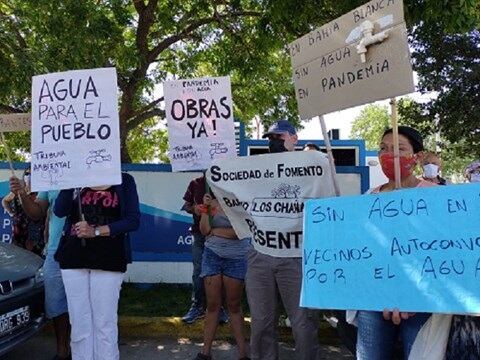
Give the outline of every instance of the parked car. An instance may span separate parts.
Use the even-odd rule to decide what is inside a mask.
[[[44,304],[43,259],[32,253],[14,245],[0,242],[0,356],[8,352],[28,339],[40,331],[45,323]]]

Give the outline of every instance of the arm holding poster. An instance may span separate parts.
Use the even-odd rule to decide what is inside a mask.
[[[48,209],[49,205],[48,201],[38,198],[34,200],[29,195],[26,190],[24,185],[21,180],[16,177],[11,177],[9,181],[10,181],[10,191],[16,195],[18,195],[21,201],[22,207],[27,215],[29,217],[35,221],[37,221],[47,216]]]
[[[87,193],[87,195],[82,195],[82,206],[96,205],[101,202],[106,208],[120,206],[122,216],[116,220],[105,224],[90,224],[93,225],[98,225],[99,234],[95,236],[112,236],[136,230],[138,228],[140,215],[138,195],[133,177],[132,176],[122,172],[122,185],[109,186],[86,188],[82,190],[82,194]],[[54,212],[58,217],[72,216],[78,208],[76,201],[73,197],[74,189],[61,190],[55,203]],[[112,197],[105,195],[110,188],[115,192]],[[94,190],[93,198],[89,196],[89,190]],[[92,236],[83,236],[86,237],[94,237]],[[79,223],[85,223],[84,221]]]
[[[210,359],[211,348],[218,324],[222,303],[222,287],[224,292],[232,326],[232,331],[237,341],[238,351],[238,358],[246,359],[246,344],[243,336],[244,320],[241,308],[241,299],[243,295],[244,280],[246,273],[246,255],[248,240],[238,240],[235,232],[216,199],[208,193],[203,196],[203,204],[196,206],[200,209],[201,217],[199,227],[206,239],[202,256],[202,265],[200,277],[204,279],[205,292],[207,304],[206,308],[204,334],[204,345],[202,351],[195,359]]]
[[[387,344],[389,342],[380,335],[387,333],[390,326],[386,323],[378,322],[381,318],[392,321],[394,326],[398,326],[404,320],[403,326],[408,336],[404,336],[404,340],[403,346],[407,356],[415,340],[417,334],[431,315],[426,313],[417,314],[405,312],[400,312],[397,308],[392,311],[385,309],[382,314],[369,311],[359,311],[357,315],[358,330],[357,345],[357,356],[359,360],[373,358],[379,351],[386,356],[392,349]],[[403,188],[408,188],[434,186],[434,184],[416,178],[413,172],[420,155],[423,150],[423,140],[420,134],[414,129],[409,127],[399,126],[399,140],[401,171],[401,182]],[[378,193],[391,191],[395,189],[395,182],[393,154],[394,141],[391,128],[383,133],[379,148],[379,157],[383,172],[390,181],[372,190],[372,193]],[[393,337],[390,343],[395,343]]]
[[[12,193],[14,192],[11,192],[5,196],[2,200],[2,205],[5,211],[11,216],[15,215],[10,204],[13,200],[15,198],[15,194]]]
[[[225,217],[225,215],[216,199],[212,199],[212,196],[209,194],[205,194],[204,197],[203,207],[200,208],[201,217],[200,222],[200,230],[204,236],[217,236],[226,239],[238,239],[233,227],[221,227],[213,225],[210,220],[210,216],[220,215]]]

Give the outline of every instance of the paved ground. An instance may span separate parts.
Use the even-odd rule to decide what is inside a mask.
[[[167,338],[163,339],[152,339],[144,340],[129,338],[120,340],[121,360],[148,360],[152,359],[159,360],[167,360],[181,359],[186,360],[193,359],[195,355],[201,348],[200,343],[193,342],[186,338],[172,339]],[[1,358],[1,360],[51,360],[53,355],[52,350],[54,347],[54,339],[52,335],[48,334],[41,334],[32,339],[19,348]],[[344,347],[326,345],[322,345],[322,360],[333,360],[354,359]],[[216,343],[213,355],[215,360],[234,360],[239,358],[236,355],[235,347],[225,341]],[[293,349],[285,344],[281,344],[280,349],[281,351],[280,360],[294,359],[293,353]]]

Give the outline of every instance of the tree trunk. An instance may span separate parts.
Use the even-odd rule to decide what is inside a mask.
[[[131,163],[131,158],[128,152],[127,144],[127,140],[128,132],[126,124],[127,122],[127,115],[126,117],[127,110],[124,102],[122,102],[120,109],[119,113],[120,141],[121,163]]]
[[[132,163],[131,158],[128,152],[126,141],[127,139],[127,135],[125,132],[121,132],[120,138],[121,154],[121,162],[124,163]]]

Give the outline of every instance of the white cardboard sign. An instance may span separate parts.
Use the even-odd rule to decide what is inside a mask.
[[[406,94],[414,91],[413,74],[411,67],[402,0],[373,0],[355,9],[335,20],[309,33],[290,44],[290,51],[297,100],[301,119],[306,119],[370,102]],[[367,36],[361,31],[369,22],[373,28],[372,37]],[[362,56],[356,48],[364,46],[366,62],[362,62]]]
[[[115,68],[102,68],[100,69],[78,70],[34,76],[32,84],[32,131],[31,135],[32,145],[32,191],[42,191],[91,186],[121,184],[120,135],[117,102],[117,77]]]
[[[168,124],[169,143],[170,147],[169,154],[173,171],[200,170],[208,168],[214,159],[222,159],[236,157],[235,133],[233,119],[233,110],[230,81],[230,77],[216,77],[169,81],[164,83],[165,108]]]
[[[0,114],[0,132],[10,132],[31,131],[31,114],[27,113],[13,113],[9,114]]]
[[[277,257],[301,257],[303,237],[303,216],[304,200],[334,196],[334,192],[328,160],[324,153],[313,151],[305,152],[289,152],[241,157],[236,159],[215,161],[206,174],[207,181],[229,219],[239,238],[251,237],[254,248],[261,253]]]

